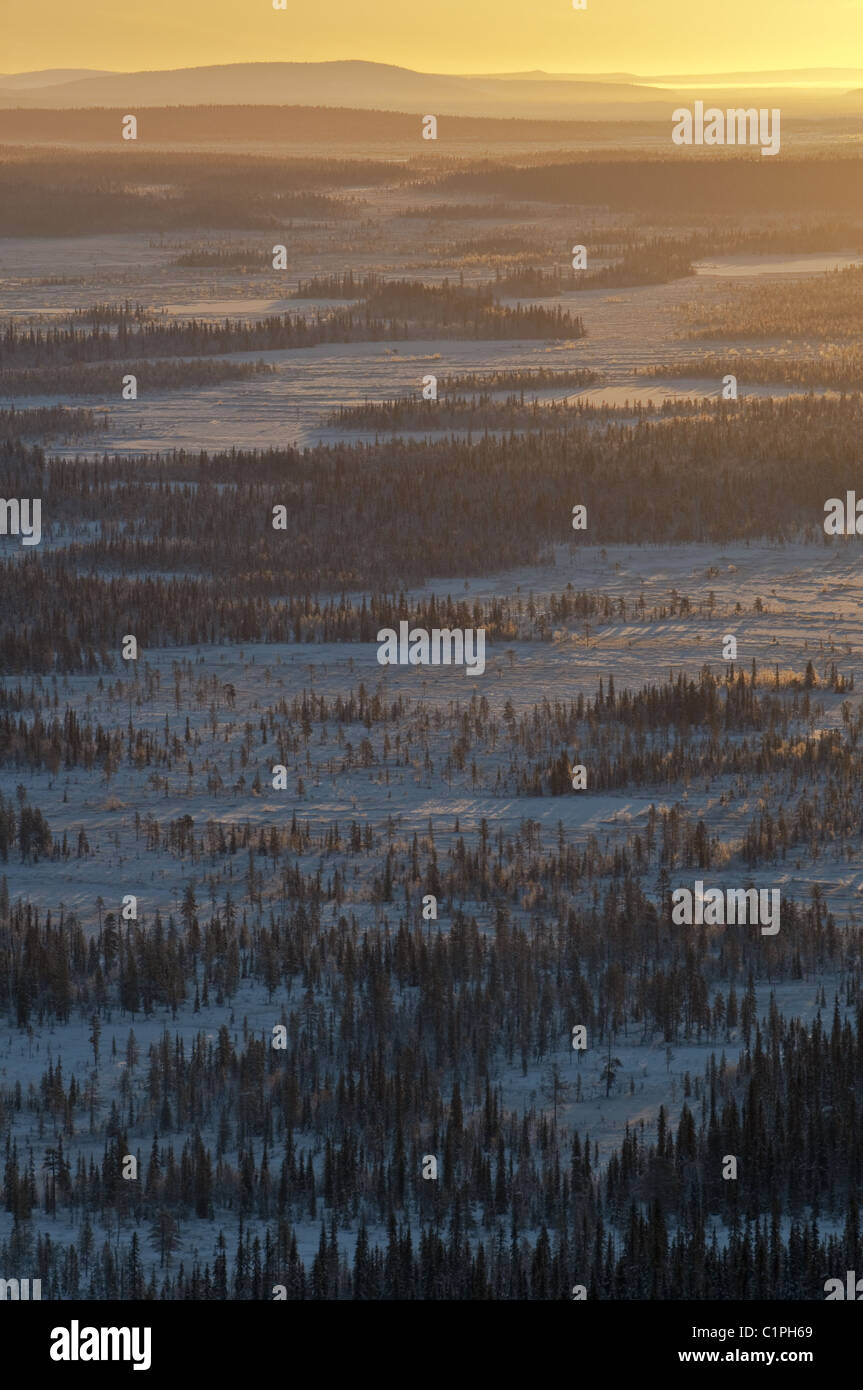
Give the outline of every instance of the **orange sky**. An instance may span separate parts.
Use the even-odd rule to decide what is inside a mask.
[[[343,0],[308,5],[289,0],[287,11],[274,11],[270,0],[9,0],[2,0],[0,67],[7,73],[50,67],[92,67],[129,71],[238,61],[364,59],[400,64],[429,72],[500,72],[538,68],[559,72],[629,71],[641,74],[863,65],[863,0],[619,0],[587,0],[586,11],[573,11],[571,0]]]

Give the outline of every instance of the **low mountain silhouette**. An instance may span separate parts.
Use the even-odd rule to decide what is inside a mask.
[[[123,73],[54,70],[0,77],[0,106],[57,109],[103,107],[133,111],[135,107],[270,105],[315,106],[399,111],[420,114],[590,120],[665,120],[672,104],[687,104],[699,96],[719,106],[732,105],[782,106],[783,114],[840,115],[857,101],[847,88],[863,80],[863,69],[809,69],[797,71],[647,77],[624,73],[598,74],[550,74],[539,71],[478,75],[451,75],[420,72],[390,64],[353,60],[336,61],[242,63]]]

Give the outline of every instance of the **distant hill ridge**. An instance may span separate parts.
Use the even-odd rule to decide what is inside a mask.
[[[624,73],[596,74],[551,74],[540,72],[459,75],[426,73],[389,64],[357,60],[241,63],[125,73],[69,69],[0,76],[0,106],[62,108],[200,105],[312,105],[472,116],[533,116],[554,119],[649,119],[661,116],[675,98],[688,102],[699,83],[717,104],[759,101],[757,83],[763,83],[772,103],[806,113],[842,114],[849,89],[863,86],[863,69],[804,69],[799,71],[651,77]],[[823,83],[819,88],[796,84]],[[687,90],[674,92],[675,82]],[[728,91],[716,87],[728,81]]]

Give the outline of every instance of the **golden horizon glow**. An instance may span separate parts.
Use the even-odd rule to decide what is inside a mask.
[[[275,11],[270,0],[150,0],[144,5],[125,5],[122,0],[44,0],[4,0],[2,68],[6,74],[55,68],[91,68],[127,72],[240,62],[361,60],[380,62],[443,75],[543,71],[553,74],[627,73],[639,76],[850,67],[857,53],[863,69],[863,0],[725,0],[721,6],[706,0],[587,0],[587,10],[573,10],[571,0],[444,0],[411,4],[409,0],[330,0],[323,6],[302,6],[291,0],[287,10]]]

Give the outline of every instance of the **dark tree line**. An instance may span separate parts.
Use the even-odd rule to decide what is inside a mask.
[[[26,328],[9,323],[0,339],[0,379],[11,370],[81,363],[311,347],[324,342],[375,341],[441,334],[458,338],[578,338],[584,336],[583,321],[560,308],[549,309],[533,306],[501,307],[490,290],[401,280],[370,284],[362,288],[363,309],[270,316],[259,320],[210,323],[204,320],[142,321],[133,313],[120,312],[111,323],[102,316],[87,327]]]
[[[281,1283],[291,1298],[400,1297],[570,1298],[573,1284],[584,1284],[590,1298],[823,1297],[824,1277],[854,1266],[860,1247],[855,1195],[863,1170],[856,1114],[861,1101],[863,1015],[857,933],[837,934],[819,903],[793,911],[770,963],[743,931],[681,940],[632,888],[609,892],[600,907],[523,929],[498,910],[492,935],[458,914],[447,933],[407,925],[361,932],[345,919],[328,928],[300,903],[277,921],[239,919],[232,906],[204,921],[190,891],[178,922],[119,926],[112,912],[89,943],[73,917],[5,907],[0,942],[0,997],[23,1000],[20,1028],[32,1017],[87,1018],[94,1058],[92,1077],[66,1077],[60,1058],[48,1063],[37,1086],[0,1086],[0,1132],[7,1132],[0,1198],[15,1224],[2,1254],[18,1261],[32,1249],[47,1285],[68,1295],[131,1297],[127,1261],[141,1261],[135,1239],[101,1254],[93,1227],[111,1220],[126,1232],[148,1229],[167,1297],[270,1298]],[[746,1044],[737,1066],[711,1055],[702,1077],[686,1073],[677,1127],[661,1107],[656,1124],[630,1127],[604,1167],[580,1120],[574,1081],[605,1044],[630,1028],[670,1039],[721,1039],[740,1028]],[[593,1049],[578,1066],[557,1067],[556,1116],[547,1108],[509,1111],[492,1073],[498,1055],[528,1063],[561,1055],[575,1016],[587,1023]],[[774,1000],[759,1019],[754,983],[769,968],[772,978],[841,968],[843,983],[829,1025],[782,1019]],[[143,1056],[134,1034],[135,1016],[179,1004],[193,992],[203,1008],[218,996],[226,1022],[188,1042],[166,1029]],[[283,1051],[226,1012],[249,976],[267,988],[287,1039]],[[119,1096],[108,1112],[99,1108],[98,1063],[117,1011],[128,1027]],[[235,1277],[226,1277],[219,1234],[214,1266],[183,1254],[190,1235],[199,1246],[203,1221],[213,1230],[239,1222]],[[29,1234],[39,1205],[80,1222],[81,1237],[65,1245]],[[316,1219],[324,1225],[320,1255],[305,1265],[296,1255],[294,1227]],[[40,1121],[48,1148],[38,1154],[12,1137],[10,1127],[24,1111]],[[356,1234],[352,1265],[331,1252],[335,1231],[346,1226]],[[819,1237],[820,1216],[845,1218],[843,1234]],[[77,1150],[95,1132],[104,1141],[101,1159]],[[122,1179],[123,1154],[138,1156],[138,1180]],[[436,1181],[420,1176],[424,1153],[440,1161]],[[246,1221],[264,1224],[249,1250],[241,1227]],[[739,1160],[736,1181],[721,1177],[727,1154]]]
[[[645,210],[686,222],[707,213],[731,216],[745,214],[810,216],[814,207],[820,217],[861,218],[863,201],[859,178],[859,159],[847,156],[797,156],[775,161],[761,159],[757,151],[721,153],[709,161],[681,158],[587,160],[555,159],[518,166],[504,163],[492,168],[477,166],[444,174],[437,181],[437,187],[457,194],[472,193],[628,211]]]

